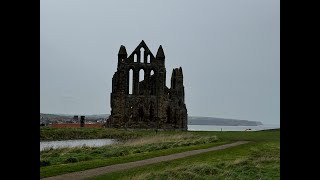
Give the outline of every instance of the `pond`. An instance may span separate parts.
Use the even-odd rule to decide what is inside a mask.
[[[56,149],[56,148],[75,147],[80,147],[84,146],[97,147],[108,145],[115,144],[117,141],[113,139],[81,139],[77,140],[71,140],[53,141],[40,141],[40,151],[44,150],[46,148],[52,148]]]

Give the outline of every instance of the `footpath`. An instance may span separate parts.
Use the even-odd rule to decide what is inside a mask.
[[[238,141],[236,142],[222,145],[210,148],[189,151],[163,156],[148,159],[132,162],[107,166],[98,168],[81,171],[66,174],[45,178],[41,179],[43,180],[77,180],[100,175],[117,171],[125,170],[137,167],[153,164],[166,161],[169,161],[182,158],[200,154],[202,153],[220,150],[248,143],[250,141]]]

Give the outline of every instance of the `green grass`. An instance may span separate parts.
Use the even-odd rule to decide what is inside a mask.
[[[159,163],[143,167],[135,168],[119,172],[110,173],[96,177],[88,178],[93,180],[102,179],[155,179],[159,180],[166,179],[228,179],[280,179],[280,131],[263,131],[259,132],[194,132],[197,134],[205,134],[209,133],[217,135],[219,139],[236,140],[250,140],[253,142],[219,151],[211,152],[172,161]]]
[[[109,138],[121,140],[125,140],[144,136],[151,135],[155,133],[154,131],[127,131],[119,129],[105,128],[58,128],[44,127],[40,127],[40,141],[57,140],[83,139],[92,139]]]
[[[79,171],[95,168],[111,165],[142,160],[171,154],[187,151],[191,150],[202,149],[220,145],[225,144],[227,143],[225,142],[218,142],[214,143],[211,143],[207,144],[182,147],[170,149],[161,150],[150,152],[141,153],[118,157],[105,158],[101,159],[97,159],[89,161],[85,161],[76,163],[62,164],[43,167],[40,167],[40,178],[48,177],[53,176],[69,173]]]
[[[128,132],[121,130],[113,130],[113,132],[109,131],[111,137],[123,137],[117,134],[133,133],[129,136],[125,135],[124,137],[131,137],[122,139],[134,139],[118,145],[91,148],[93,147],[53,149],[49,149],[40,153],[40,158],[42,161],[49,162],[49,165],[44,167],[40,167],[40,176],[41,178],[99,167],[116,164],[141,160],[191,150],[207,148],[240,140],[247,140],[255,142],[250,144],[255,144],[279,141],[280,131],[243,132],[192,132],[170,131],[161,131],[156,134],[152,131],[140,131]],[[114,179],[126,179],[127,177],[147,179],[161,179],[163,173],[164,173],[163,178],[172,172],[165,169],[160,168],[159,174],[148,174],[147,168],[143,173],[137,173],[134,169],[125,176],[115,173],[111,173]],[[202,167],[211,167],[212,164],[198,164]],[[188,172],[197,167],[189,167],[185,171]],[[93,130],[79,130],[81,131],[94,132]],[[177,172],[184,171],[178,167]],[[224,169],[231,168],[231,165],[223,168]],[[174,168],[176,166],[172,166],[169,170]],[[231,160],[234,156],[230,156]],[[110,175],[108,174],[108,180]],[[243,145],[242,147],[247,147]]]
[[[205,136],[195,135],[187,133],[174,134],[176,135],[161,134],[154,136],[140,138],[123,143],[112,145],[100,147],[76,147],[74,148],[46,149],[40,152],[40,159],[43,161],[49,161],[51,165],[65,164],[69,163],[73,163],[81,161],[86,161],[105,158],[118,157],[137,154],[142,153],[146,153],[160,150],[169,149],[173,149],[179,147],[183,147],[217,142],[218,140],[216,136]]]
[[[221,141],[216,138],[218,137],[208,134],[194,134],[190,132],[168,131],[166,132],[159,132],[151,135],[151,132],[142,132],[142,137],[128,140],[119,144],[100,147],[84,147],[72,148],[48,149],[40,152],[40,158],[41,162],[50,162],[42,164],[50,164],[47,166],[40,167],[40,174],[41,178],[72,172],[120,163],[129,162],[146,159],[159,156],[167,155],[180,152],[211,147],[227,143],[230,141]]]

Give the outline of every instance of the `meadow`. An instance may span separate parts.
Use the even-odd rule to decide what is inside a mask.
[[[171,161],[128,170],[124,171],[111,173],[104,175],[90,178],[94,179],[134,179],[224,179],[228,177],[231,179],[279,179],[280,173],[280,130],[251,132],[213,132],[159,131],[156,133],[153,131],[130,131],[111,129],[87,129],[83,128],[57,129],[47,129],[42,129],[42,138],[52,139],[56,139],[55,132],[66,134],[60,137],[75,139],[80,137],[85,138],[112,138],[119,139],[119,143],[112,145],[100,147],[86,147],[51,149],[47,149],[40,152],[40,174],[41,178],[72,172],[121,163],[130,162],[192,150],[207,148],[242,140],[250,141],[250,143],[219,151],[206,153],[199,155]]]

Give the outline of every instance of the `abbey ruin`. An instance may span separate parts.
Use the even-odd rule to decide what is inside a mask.
[[[185,102],[185,98],[182,67],[173,69],[171,79],[171,88],[166,87],[166,78],[165,55],[161,44],[155,57],[143,40],[128,57],[125,46],[121,45],[118,55],[118,61],[117,70],[114,74],[112,79],[111,108],[111,114],[107,121],[107,127],[124,128],[155,129],[176,129],[187,130],[187,120],[188,116]]]

